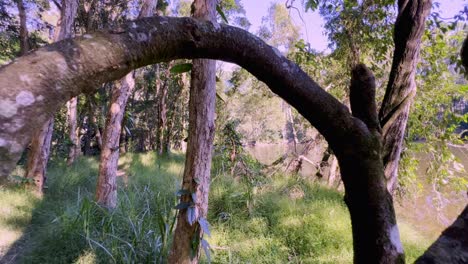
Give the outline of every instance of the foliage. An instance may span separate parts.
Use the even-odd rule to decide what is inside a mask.
[[[277,3],[272,3],[269,8],[266,16],[262,18],[262,25],[259,32],[260,37],[261,37],[271,45],[276,48],[283,51],[287,51],[299,37],[299,27],[294,24],[291,19],[289,15],[288,11],[284,5]]]
[[[429,167],[426,172],[427,178],[417,180],[427,182],[439,189],[448,185],[455,190],[461,190],[466,189],[467,183],[463,166],[459,169],[454,168],[454,164],[460,164],[458,159],[454,156],[448,145],[463,143],[455,131],[460,124],[467,119],[468,113],[454,111],[455,102],[467,100],[466,94],[463,90],[464,82],[458,85],[457,80],[463,79],[454,71],[459,47],[464,35],[462,31],[449,32],[442,29],[429,27],[424,36],[421,52],[421,60],[418,71],[417,82],[419,87],[408,122],[407,151],[413,155],[429,155]],[[422,184],[409,179],[417,179],[415,175],[416,171],[405,167],[405,162],[400,170],[400,179],[407,188],[410,181],[414,184]],[[411,144],[411,141],[423,141],[425,144]]]

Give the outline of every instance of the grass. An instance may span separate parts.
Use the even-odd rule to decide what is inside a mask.
[[[48,190],[41,199],[20,187],[3,188],[0,192],[0,252],[20,263],[164,263],[169,250],[174,226],[176,197],[175,193],[180,184],[184,161],[182,155],[174,154],[164,157],[158,157],[152,153],[140,154],[126,154],[119,161],[120,167],[129,177],[120,177],[117,209],[110,213],[97,205],[93,201],[98,164],[95,158],[82,157],[72,168],[61,163],[51,164],[48,175]],[[261,177],[250,179],[217,173],[212,180],[208,220],[211,224],[212,235],[208,240],[213,248],[212,263],[352,263],[352,240],[349,215],[339,192],[325,188],[302,179],[277,175],[271,178]],[[408,224],[401,222],[400,227],[408,261],[413,261],[429,245],[429,241]]]

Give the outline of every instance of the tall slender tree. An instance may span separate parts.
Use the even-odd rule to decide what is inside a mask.
[[[214,119],[215,115],[216,83],[216,62],[212,60],[204,60],[198,59],[193,61],[191,76],[189,107],[189,132],[185,166],[183,177],[182,188],[186,193],[181,198],[181,203],[191,204],[188,207],[180,210],[177,217],[177,223],[174,235],[174,240],[169,257],[169,263],[198,263],[200,242],[204,233],[208,208],[208,195],[209,195],[211,162],[215,127]],[[192,14],[195,19],[210,21],[217,27],[216,18],[216,10],[217,0],[195,0],[192,5]]]
[[[69,101],[67,103],[67,118],[69,133],[69,137],[71,144],[70,143],[69,153],[67,159],[67,164],[68,166],[72,165],[81,152],[81,145],[79,135],[78,125],[77,114],[78,97],[74,97]]]
[[[111,99],[107,115],[105,127],[103,135],[100,158],[99,173],[96,191],[96,199],[98,203],[110,209],[116,208],[117,203],[117,183],[116,181],[119,155],[120,150],[119,145],[122,128],[122,123],[128,98],[131,94],[135,86],[135,81],[133,75],[133,71],[118,81],[112,90]],[[145,0],[139,14],[139,18],[151,16],[154,12],[155,6],[154,0]]]
[[[23,0],[16,0],[16,3],[20,20],[20,26],[19,30],[20,30],[19,34],[20,40],[20,55],[25,55],[29,50],[29,39],[27,25],[27,16],[25,6]]]

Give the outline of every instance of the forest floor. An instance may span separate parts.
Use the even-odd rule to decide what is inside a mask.
[[[36,197],[20,185],[0,189],[0,263],[164,263],[170,246],[175,217],[176,194],[183,170],[183,156],[178,154],[158,158],[154,153],[140,154],[125,154],[119,161],[119,207],[111,213],[92,202],[99,162],[94,158],[82,157],[70,168],[59,162],[51,162],[48,175],[47,191],[43,197]],[[349,216],[341,193],[297,177],[279,175],[258,178],[236,177],[214,168],[211,188],[209,221],[211,225],[211,237],[206,237],[212,248],[211,263],[352,263],[352,240]],[[428,246],[433,239],[419,232],[417,227],[400,218],[399,225],[408,263],[413,262]]]

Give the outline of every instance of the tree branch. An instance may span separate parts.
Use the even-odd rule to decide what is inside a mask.
[[[348,109],[332,96],[326,92],[295,64],[288,60],[279,52],[255,36],[241,29],[224,25],[215,26],[209,22],[202,22],[189,18],[154,17],[130,22],[113,29],[62,41],[46,46],[18,59],[6,66],[0,68],[0,129],[0,176],[6,176],[12,170],[26,144],[30,140],[33,128],[39,127],[70,98],[79,94],[93,92],[100,84],[121,78],[130,71],[146,65],[183,58],[207,58],[236,63],[246,69],[260,80],[266,83],[273,91],[292,105],[320,131],[331,144],[332,148],[344,143],[349,133],[362,133],[362,126],[357,126]]]

